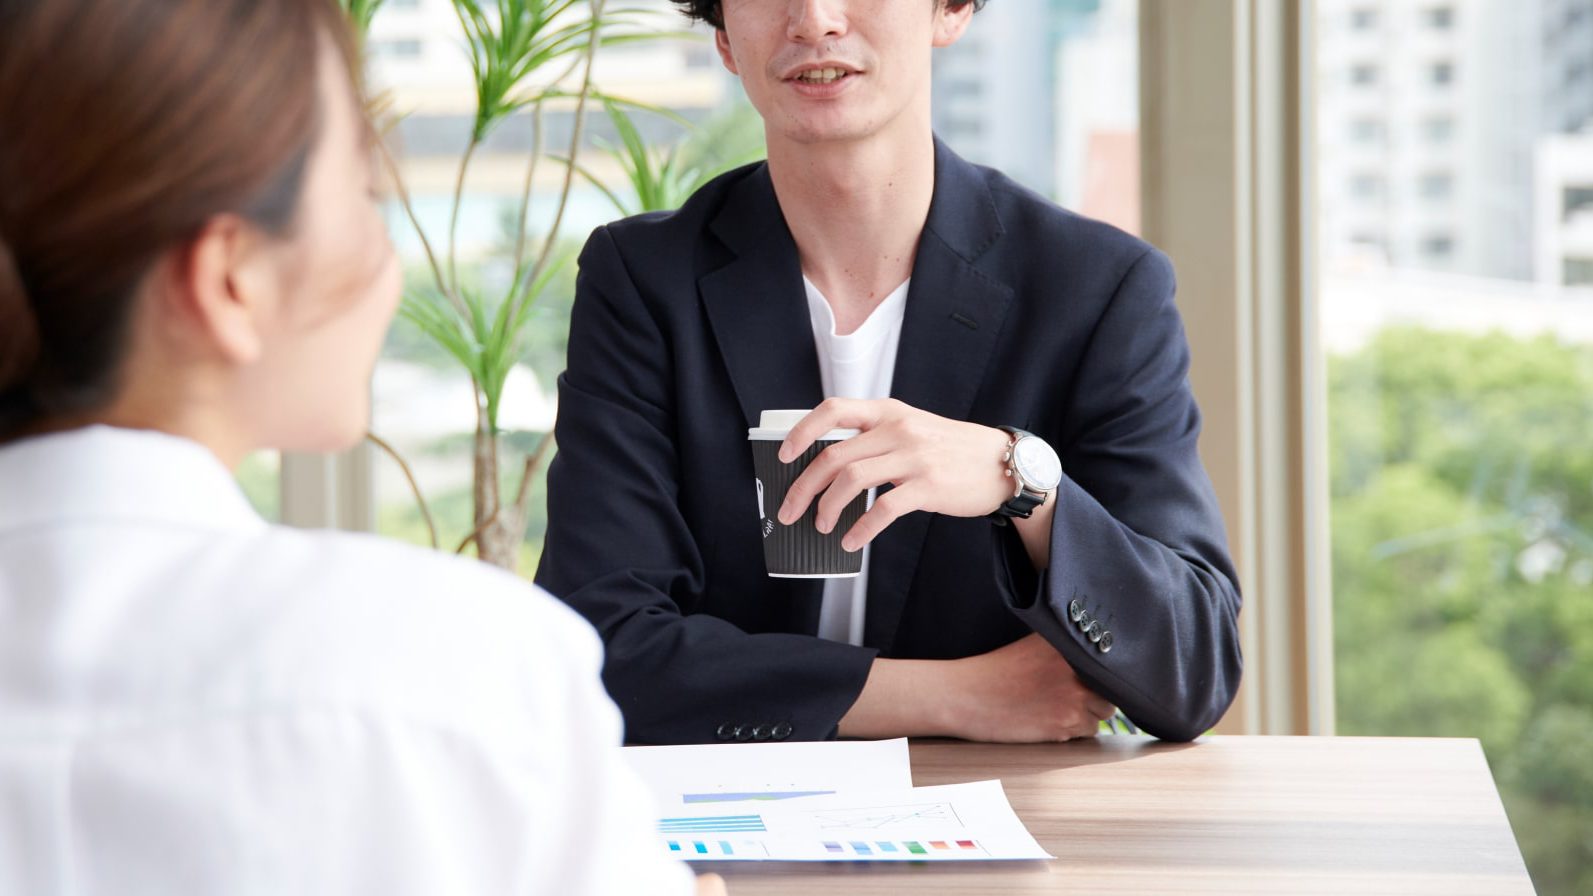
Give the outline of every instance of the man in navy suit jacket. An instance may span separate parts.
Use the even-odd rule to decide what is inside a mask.
[[[764,118],[770,160],[720,176],[673,213],[645,215],[598,228],[582,252],[566,370],[559,380],[558,454],[549,471],[549,527],[537,580],[588,618],[608,644],[604,676],[633,741],[658,743],[935,734],[994,741],[1058,740],[1090,735],[1117,707],[1150,734],[1190,740],[1220,719],[1240,683],[1239,590],[1210,483],[1196,455],[1199,415],[1187,383],[1188,358],[1168,259],[1136,238],[1062,210],[994,171],[966,163],[932,137],[929,110],[930,50],[957,40],[975,11],[967,0],[676,0],[716,28],[716,46]],[[879,486],[879,499],[847,535],[848,549],[867,548],[866,592],[844,595],[816,582],[768,577],[747,431],[766,409],[817,408],[786,439],[788,458],[835,425],[863,430],[815,460],[778,514],[787,523],[814,505],[823,530],[852,496]],[[833,359],[820,346],[879,325],[896,345],[873,359],[889,394],[826,395]],[[1061,459],[1062,478],[1019,507],[1008,454],[1024,434]],[[842,598],[858,606],[849,634],[818,637]]]

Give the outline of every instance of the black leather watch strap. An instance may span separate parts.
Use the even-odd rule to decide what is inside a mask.
[[[1033,434],[1014,427],[1004,425],[997,427],[1012,437],[1005,460],[1008,465],[1008,473],[1014,480],[1017,491],[1015,495],[997,508],[988,518],[999,525],[1005,525],[1008,518],[1029,518],[1036,507],[1044,503],[1046,497],[1044,493],[1035,491],[1024,485],[1012,465],[1012,451],[1018,440]]]

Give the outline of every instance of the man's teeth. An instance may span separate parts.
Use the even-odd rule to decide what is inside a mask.
[[[796,79],[811,83],[831,83],[841,78],[847,73],[843,70],[834,68],[804,71],[798,75]]]

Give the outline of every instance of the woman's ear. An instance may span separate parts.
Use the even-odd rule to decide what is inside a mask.
[[[274,246],[242,218],[232,215],[220,215],[208,222],[187,248],[174,260],[168,301],[178,320],[187,324],[191,334],[200,344],[200,350],[238,367],[255,363],[264,352],[264,328],[280,299],[280,276]]]

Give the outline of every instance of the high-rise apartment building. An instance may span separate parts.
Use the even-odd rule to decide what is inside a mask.
[[[1543,91],[1545,104],[1545,123],[1548,130],[1559,134],[1593,130],[1593,0],[1542,0]]]
[[[1539,281],[1593,294],[1593,131],[1579,135],[1557,135],[1544,140],[1539,150],[1537,174],[1538,239],[1537,250],[1537,273]]]
[[[1379,264],[1511,279],[1533,279],[1537,271],[1536,165],[1543,137],[1576,129],[1593,117],[1593,0],[1318,0],[1319,170],[1323,252],[1329,265]]]

